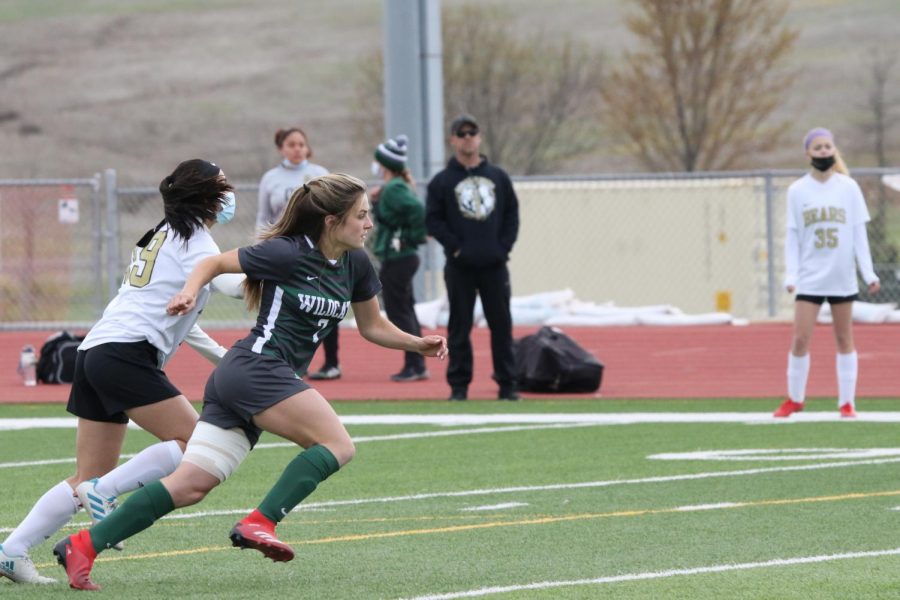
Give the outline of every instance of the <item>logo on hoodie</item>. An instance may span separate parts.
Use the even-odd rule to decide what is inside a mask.
[[[487,220],[496,206],[495,186],[494,182],[487,178],[478,176],[472,176],[460,181],[455,188],[455,193],[461,214],[466,218],[481,221]]]

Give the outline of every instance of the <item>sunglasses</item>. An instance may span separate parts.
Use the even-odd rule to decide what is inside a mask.
[[[479,130],[477,129],[470,129],[458,131],[455,135],[460,138],[470,137],[474,137],[479,134]]]

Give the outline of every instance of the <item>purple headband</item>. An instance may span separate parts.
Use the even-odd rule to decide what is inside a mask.
[[[831,131],[825,128],[818,127],[809,131],[806,135],[804,139],[804,150],[808,150],[810,144],[813,139],[821,136],[826,137],[834,143],[834,137]]]

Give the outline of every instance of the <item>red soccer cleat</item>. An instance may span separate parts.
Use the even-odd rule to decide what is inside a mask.
[[[96,591],[102,588],[90,580],[90,573],[96,556],[96,552],[93,547],[88,530],[83,530],[62,540],[55,545],[53,552],[58,562],[65,570],[69,580],[70,587],[74,589]]]
[[[840,406],[839,410],[841,418],[856,418],[857,414],[854,407],[852,403],[847,403]]]
[[[802,411],[805,404],[796,402],[790,399],[786,399],[773,414],[774,417],[781,418],[787,417],[793,413]]]
[[[232,529],[229,535],[234,547],[256,549],[275,562],[287,562],[294,558],[294,550],[288,545],[277,539],[273,526],[268,523],[261,523],[257,521],[251,521],[249,517],[237,523]]]

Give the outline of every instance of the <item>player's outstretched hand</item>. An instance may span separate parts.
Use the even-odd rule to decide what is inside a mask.
[[[441,360],[445,359],[448,353],[446,340],[443,336],[435,335],[429,335],[421,338],[421,342],[419,351],[423,356],[436,357]]]
[[[196,306],[196,298],[192,295],[182,292],[178,292],[169,302],[166,310],[169,315],[184,315],[191,311]]]

